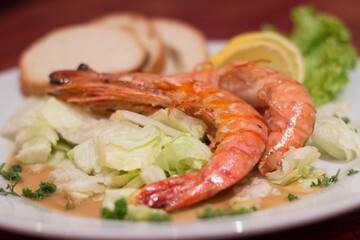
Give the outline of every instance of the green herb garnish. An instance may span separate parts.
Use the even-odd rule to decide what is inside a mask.
[[[107,219],[124,219],[127,213],[127,203],[126,199],[122,198],[115,202],[115,206],[113,211],[107,208],[103,208],[102,211],[102,218]]]
[[[353,175],[359,172],[358,170],[357,170],[352,169],[348,170],[347,176]]]
[[[348,124],[350,121],[351,120],[347,117],[341,117],[341,119],[338,115],[334,114],[336,115],[333,115],[333,117],[339,118],[346,124]]]
[[[341,118],[343,121],[344,122],[347,124],[350,122],[350,119],[347,117],[343,117]]]
[[[9,171],[18,172],[22,172],[22,167],[21,166],[17,164],[13,164],[12,166],[11,164]]]
[[[206,206],[203,213],[199,215],[198,214],[198,218],[204,219],[211,218],[226,216],[230,216],[243,214],[247,214],[253,211],[254,211],[258,210],[254,207],[249,208],[240,208],[236,210],[229,210],[219,209],[213,210],[211,206]]]
[[[327,174],[322,174],[317,180],[317,182],[313,182],[311,183],[311,187],[323,186],[327,186],[331,183],[334,183],[338,181],[338,177],[340,170],[339,168],[336,174],[336,175],[331,176],[330,178],[325,175]]]
[[[18,170],[22,171],[21,170],[21,167],[18,165],[12,165],[9,170],[3,170],[5,163],[2,163],[0,166],[0,175],[2,176],[10,182],[13,183],[21,181],[21,178],[19,174],[18,175]],[[17,171],[13,171],[12,168],[16,170]],[[20,169],[18,168],[19,166],[20,168]]]
[[[102,208],[102,218],[105,219],[109,219],[124,220],[133,221],[146,220],[144,219],[139,219],[132,215],[128,212],[128,206],[127,202],[125,198],[121,198],[115,202],[114,210],[111,210],[107,208],[106,207]],[[169,215],[167,214],[151,213],[146,218],[147,221],[169,221],[171,220]]]
[[[0,188],[0,195],[3,196],[11,195],[15,196],[19,196],[18,194],[14,192],[14,189],[17,184],[22,180],[20,175],[17,173],[19,172],[23,171],[22,170],[21,166],[17,164],[10,166],[9,170],[3,170],[5,163],[2,163],[0,166],[0,175],[10,182],[12,184],[8,184],[6,188],[7,189],[11,190],[9,191],[4,190],[6,189]]]
[[[150,215],[148,219],[148,221],[171,221],[171,219],[169,215],[168,214],[164,215],[166,214],[162,214],[154,213]]]
[[[295,194],[289,193],[287,197],[289,200],[289,201],[293,201],[298,199],[297,195]]]
[[[20,196],[15,192],[11,191],[7,191],[2,188],[0,188],[0,196],[9,196],[7,195]]]
[[[34,192],[33,192],[28,188],[23,188],[22,191],[22,195],[25,197],[30,198],[37,201],[43,200],[45,197],[49,197],[52,193],[56,191],[56,186],[48,182],[41,182],[39,185],[40,188]]]
[[[65,210],[71,210],[75,209],[75,206],[68,203],[65,205]]]

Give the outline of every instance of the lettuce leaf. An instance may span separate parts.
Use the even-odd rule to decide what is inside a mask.
[[[51,126],[59,131],[60,129],[64,129],[65,131],[74,132],[75,132],[82,123],[82,120],[70,111],[69,107],[65,103],[55,99],[56,98],[49,98],[46,102],[44,106],[42,108],[40,112],[42,115],[48,122]]]
[[[310,168],[309,173],[304,177],[302,177],[298,179],[290,184],[286,186],[283,186],[284,189],[290,192],[297,192],[308,193],[316,191],[317,189],[316,187],[312,187],[312,183],[317,181],[317,179],[326,173],[325,169],[319,168]]]
[[[351,44],[351,36],[345,25],[338,19],[334,16],[326,14],[316,14],[313,8],[309,6],[302,6],[294,9],[292,13],[292,19],[294,23],[294,27],[290,38],[300,49],[304,58],[306,68],[305,71],[305,79],[303,83],[308,90],[316,106],[326,103],[335,99],[338,93],[342,90],[349,80],[347,71],[355,67],[357,60],[357,56],[356,51]]]
[[[282,164],[282,169],[274,171],[266,174],[270,182],[280,185],[286,185],[291,183],[295,181],[301,177],[304,177],[308,175],[311,168],[311,164],[316,161],[317,161],[320,155],[317,148],[310,146],[306,146],[301,148],[296,149],[291,147],[289,151],[284,154],[284,158]]]
[[[127,202],[127,206],[125,218],[126,220],[139,221],[158,221],[171,220],[167,212],[161,209],[157,209],[151,208],[145,205],[135,205],[131,204],[131,194],[138,190],[135,188],[123,188],[121,189],[108,189],[105,191],[105,195],[102,207],[108,209],[112,212],[115,208],[115,204],[117,200],[123,199]]]
[[[312,145],[318,148],[321,152],[325,152],[336,158],[340,160],[344,160],[348,161],[360,156],[360,130],[345,121],[339,117],[335,116],[331,116],[329,117],[320,117],[316,119],[315,123],[314,130],[307,144]]]
[[[142,179],[146,184],[146,185],[150,184],[154,182],[160,181],[166,179],[166,176],[164,172],[161,168],[154,165],[149,165],[151,166],[146,166],[141,169],[141,171],[140,175]]]
[[[201,120],[187,115],[183,112],[175,108],[172,110],[170,114],[168,114],[168,109],[161,109],[149,116],[151,118],[171,127],[185,133],[188,133],[195,137],[199,139],[201,139],[204,137],[207,127],[205,123]]]
[[[1,130],[1,135],[9,139],[10,140],[14,140],[19,131],[24,128],[35,125],[39,122],[40,115],[39,113],[40,109],[44,106],[45,102],[44,98],[29,97],[21,104],[4,125]]]
[[[326,153],[340,160],[346,160],[348,161],[360,156],[360,131],[358,127],[353,126],[349,118],[350,109],[349,102],[345,100],[340,100],[321,105],[317,110],[316,119],[313,133],[312,134],[307,142],[307,145],[311,145],[317,147],[321,152]]]
[[[96,167],[97,169],[99,162],[99,152],[95,142],[93,138],[91,138],[76,146],[71,150],[68,153],[69,158],[74,161],[75,165],[86,173],[89,174],[93,172]]]
[[[78,169],[74,168],[58,168],[50,172],[48,179],[49,181],[57,186],[57,190],[64,193],[70,197],[74,201],[81,201],[90,197],[94,197],[98,194],[105,192],[106,188],[111,185],[112,173],[104,174],[106,173],[96,175],[94,176],[90,176]]]
[[[35,137],[25,142],[18,153],[15,156],[16,159],[25,164],[45,163],[50,155],[51,151],[51,144],[48,140],[47,138],[39,136],[40,137]]]
[[[134,123],[136,123],[142,126],[151,125],[157,126],[159,128],[167,135],[173,137],[181,133],[181,132],[161,122],[156,120],[137,113],[132,112],[124,110],[119,110],[115,112],[115,113],[111,115],[110,120],[113,121],[118,121],[125,120],[130,121]]]
[[[181,175],[187,172],[191,172],[200,170],[205,163],[211,158],[212,154],[210,150],[206,145],[196,138],[188,134],[183,134],[177,136],[164,145],[164,146],[156,160],[155,164],[165,171],[171,176],[176,175]]]
[[[51,154],[46,163],[48,165],[53,166],[57,168],[75,168],[73,161],[68,158],[66,152],[61,150],[53,150],[51,153]]]

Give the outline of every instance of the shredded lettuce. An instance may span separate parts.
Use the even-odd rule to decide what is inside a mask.
[[[234,187],[234,191],[236,194],[236,196],[249,199],[254,199],[261,198],[265,197],[269,195],[279,195],[280,191],[270,184],[264,179],[260,179],[256,177],[251,177],[246,183],[246,184],[239,185]]]
[[[81,169],[85,172],[89,174],[93,172],[98,166],[99,162],[99,152],[93,138],[91,138],[80,144],[74,147],[72,150],[68,151],[68,156],[69,156],[71,160],[73,160],[76,166]]]
[[[322,176],[323,174],[327,174],[325,170],[321,168],[311,168],[306,176],[300,178],[288,185],[282,187],[286,190],[290,192],[296,192],[309,193],[317,190],[317,189],[311,186],[313,182],[316,182],[318,178]]]
[[[154,162],[162,147],[161,142],[163,133],[155,126],[150,126],[142,128],[134,125],[134,128],[139,128],[135,132],[133,128],[127,133],[115,133],[119,136],[112,136],[102,135],[97,138],[97,144],[100,150],[100,166],[118,170],[129,171],[140,168],[144,165],[150,165]]]
[[[146,185],[144,181],[140,175],[137,176],[126,184],[124,187],[125,188],[135,188],[137,189],[142,187]]]
[[[308,90],[316,106],[318,106],[327,102],[334,100],[339,92],[344,88],[349,79],[347,74],[348,70],[355,67],[357,59],[356,51],[351,44],[351,36],[345,25],[338,19],[334,16],[322,13],[316,14],[313,8],[309,6],[302,6],[294,9],[292,13],[292,19],[294,23],[294,28],[290,38],[300,49],[304,58],[306,68],[305,71],[305,79],[303,83]]]
[[[147,185],[152,183],[155,182],[166,179],[166,176],[163,170],[160,168],[154,165],[150,165],[142,168],[141,171],[140,175],[142,179]]]
[[[107,209],[114,212],[116,202],[123,199],[127,202],[126,207],[124,219],[128,220],[137,221],[162,221],[167,220],[165,221],[171,220],[167,212],[161,209],[157,209],[151,208],[145,205],[135,205],[131,204],[131,194],[135,192],[137,188],[124,188],[120,189],[106,189],[103,204],[103,209]]]
[[[111,173],[105,174],[106,173],[96,175],[94,176],[90,176],[78,169],[74,168],[58,168],[49,173],[48,181],[56,185],[58,190],[64,193],[70,197],[74,201],[80,201],[104,192],[108,186],[111,186],[111,181],[112,175]]]
[[[347,100],[337,100],[322,105],[316,108],[316,118],[329,117],[336,116],[341,118],[342,117],[348,117],[350,113],[350,102]]]
[[[16,135],[14,143],[15,143],[15,149],[21,149],[25,143],[33,139],[33,138],[37,138],[41,137],[48,140],[49,144],[54,145],[56,144],[59,139],[59,137],[55,130],[44,121],[40,120],[37,122],[32,126],[29,126],[25,127],[18,131],[17,135]]]
[[[47,165],[53,166],[57,168],[75,168],[73,161],[72,161],[67,157],[66,152],[59,150],[53,150],[53,151],[50,156],[46,162]]]
[[[109,120],[105,119],[98,120],[92,115],[85,111],[69,105],[54,98],[49,98],[41,109],[40,113],[50,126],[52,126],[63,139],[67,141],[75,144],[79,144],[85,141],[91,137],[95,132],[98,129],[102,126],[106,126]]]
[[[45,163],[50,155],[51,151],[51,143],[44,137],[39,136],[41,137],[35,137],[25,142],[19,152],[15,155],[16,159],[25,164]]]
[[[182,134],[177,136],[170,141],[164,145],[164,147],[156,160],[155,164],[165,171],[171,176],[183,174],[187,172],[191,172],[200,170],[205,163],[209,160],[212,155],[211,151],[206,145],[196,138],[190,135],[186,134]]]
[[[37,125],[39,121],[39,112],[45,103],[45,100],[42,98],[29,97],[21,104],[4,125],[1,130],[1,135],[11,140],[15,140],[16,135],[18,134],[21,129],[35,125]]]
[[[280,185],[286,185],[291,183],[295,181],[301,177],[306,177],[309,173],[311,166],[310,166],[313,162],[317,161],[320,155],[317,148],[310,146],[306,146],[301,148],[296,149],[291,147],[289,151],[284,154],[284,158],[282,164],[282,169],[274,171],[266,174],[270,182]]]
[[[45,104],[42,108],[40,112],[42,115],[48,122],[51,126],[59,131],[59,129],[63,129],[70,132],[75,132],[82,123],[82,122],[83,121],[70,111],[68,106],[63,102],[58,101],[54,98],[49,98],[46,102]]]
[[[116,201],[122,198],[129,202],[131,194],[135,192],[138,189],[134,188],[123,188],[119,189],[106,189],[104,197],[102,206],[111,210],[114,210],[114,205]]]
[[[121,188],[123,187],[135,178],[139,176],[140,170],[141,169],[137,169],[132,171],[126,172],[124,172],[118,175],[115,175],[112,179],[112,184],[114,187]]]
[[[112,121],[127,120],[138,124],[142,126],[151,125],[157,126],[158,127],[167,135],[173,137],[181,133],[181,132],[173,128],[166,125],[161,122],[148,117],[144,116],[140,114],[124,110],[119,110],[115,112],[115,113],[111,115],[110,120]]]
[[[317,147],[321,152],[325,152],[336,158],[340,160],[344,160],[348,161],[360,156],[360,130],[345,121],[341,118],[336,116],[329,117],[320,117],[316,119],[313,133],[309,139],[308,144]]]
[[[348,161],[360,156],[360,131],[358,127],[353,126],[348,116],[350,111],[349,102],[345,100],[340,100],[321,105],[317,110],[316,119],[313,133],[312,134],[307,142],[307,145],[311,145],[317,147],[321,152],[326,153],[337,159]]]
[[[139,114],[126,111],[118,111],[111,115],[109,119],[100,119],[78,108],[59,101],[54,98],[45,99],[30,99],[14,114],[13,123],[8,122],[2,132],[6,136],[15,142],[15,149],[16,157],[22,162],[28,164],[46,164],[58,168],[50,174],[51,181],[58,185],[58,189],[68,195],[71,199],[80,200],[102,193],[109,186],[120,188],[139,188],[147,184],[162,180],[169,176],[180,175],[187,172],[198,171],[210,159],[212,154],[208,147],[199,140],[204,136],[206,126],[202,121],[195,119],[176,109],[168,117],[166,109],[152,116],[160,121]],[[18,120],[26,117],[27,121]]]
[[[199,139],[201,139],[204,137],[207,127],[205,123],[199,119],[195,118],[192,117],[187,115],[183,112],[174,108],[175,109],[172,109],[170,114],[168,114],[169,109],[162,109],[149,116],[151,118],[180,131],[186,133],[188,133],[195,137]]]

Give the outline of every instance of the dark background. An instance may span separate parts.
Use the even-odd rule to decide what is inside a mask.
[[[17,1],[0,1],[0,71],[16,66],[21,52],[37,38],[54,28],[71,24],[84,22],[100,15],[116,11],[132,11],[142,13],[149,17],[169,17],[181,19],[190,23],[201,30],[208,39],[226,39],[242,32],[253,30],[259,30],[264,23],[269,23],[278,27],[280,31],[289,32],[292,26],[289,14],[294,5],[312,4],[318,11],[328,12],[341,18],[353,34],[353,42],[359,53],[360,47],[360,0],[319,0],[315,1],[283,0],[185,0],[178,1],[172,0],[117,0],[35,0],[31,1],[19,0]],[[262,240],[275,239],[324,239],[331,240],[346,239],[360,239],[360,209],[355,209],[350,212],[317,223],[313,223],[293,229],[250,238]],[[4,229],[0,229],[0,240],[39,239],[8,232]],[[288,216],[292,218],[297,216]]]

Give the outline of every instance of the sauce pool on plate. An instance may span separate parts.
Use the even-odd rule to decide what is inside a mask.
[[[80,202],[72,202],[71,199],[64,194],[58,191],[40,201],[30,200],[35,204],[50,209],[73,215],[92,218],[101,218],[102,200],[102,196],[87,199]],[[187,221],[196,220],[198,215],[204,212],[205,207],[210,205],[214,209],[229,209],[230,205],[229,200],[236,195],[235,186],[233,186],[226,190],[207,200],[182,209],[171,212],[171,217],[172,221]],[[14,164],[19,164],[22,168],[20,175],[22,179],[15,187],[15,192],[21,195],[23,188],[28,188],[33,191],[38,189],[40,183],[48,181],[48,177],[50,172],[55,169],[54,167],[40,164],[36,165],[28,165],[18,162],[14,157],[10,157],[7,162],[5,167],[7,168]],[[261,198],[261,207],[257,210],[261,210],[271,208],[289,203],[288,195],[289,191],[281,187],[277,186],[276,187],[281,193],[278,195],[271,195]],[[310,194],[295,190],[290,192],[295,194],[300,198]]]

